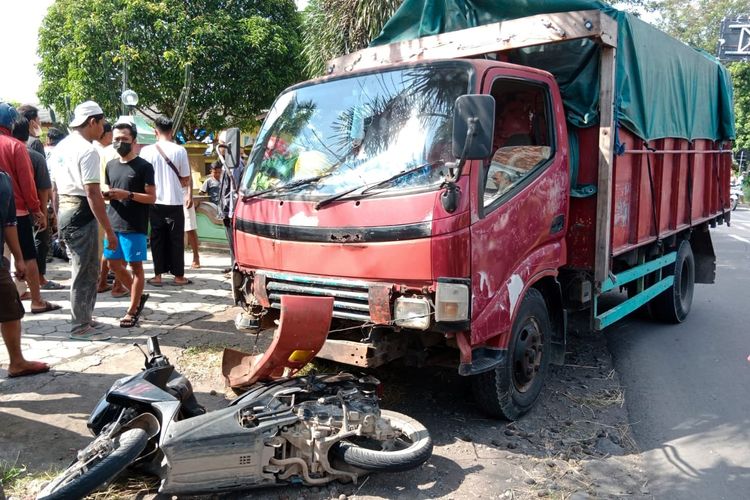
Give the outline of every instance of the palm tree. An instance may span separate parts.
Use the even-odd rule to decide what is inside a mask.
[[[304,12],[304,44],[303,53],[307,61],[306,71],[310,77],[318,76],[324,73],[326,62],[334,57],[356,51],[366,47],[373,38],[377,36],[386,22],[402,2],[401,0],[311,0]]]

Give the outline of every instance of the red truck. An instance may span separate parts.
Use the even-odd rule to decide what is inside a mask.
[[[678,323],[690,313],[694,283],[714,282],[715,260],[709,228],[728,221],[732,129],[731,99],[718,64],[639,21],[626,18],[628,32],[644,30],[659,43],[673,43],[677,53],[662,45],[664,61],[687,60],[696,67],[655,64],[623,29],[623,21],[600,9],[538,15],[369,48],[331,61],[328,75],[284,90],[270,109],[248,161],[234,220],[236,263],[233,282],[235,298],[253,325],[272,325],[284,295],[334,296],[333,322],[319,357],[362,367],[375,367],[399,358],[415,365],[450,362],[462,376],[470,376],[478,405],[491,415],[515,419],[531,408],[541,389],[550,364],[563,362],[568,313],[589,310],[592,329],[600,330],[646,304],[655,318]],[[626,290],[628,299],[601,302],[602,294]],[[686,87],[676,97],[667,95],[676,82]],[[662,129],[677,130],[674,136],[658,136]],[[594,113],[581,112],[583,98]],[[621,103],[628,88],[631,107]],[[579,72],[570,77],[572,57]],[[694,81],[709,83],[696,91]]]

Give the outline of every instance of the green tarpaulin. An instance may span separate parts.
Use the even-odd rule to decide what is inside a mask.
[[[375,46],[538,14],[598,9],[613,17],[618,23],[616,86],[617,118],[620,124],[646,140],[668,137],[721,140],[735,138],[731,81],[727,71],[717,60],[678,41],[630,14],[619,11],[604,3],[592,0],[405,0],[370,46]],[[512,62],[547,70],[555,76],[560,86],[570,123],[581,128],[598,123],[599,47],[589,40],[574,40],[512,51],[509,55]]]

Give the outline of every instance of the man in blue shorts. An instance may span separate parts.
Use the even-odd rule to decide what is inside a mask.
[[[147,254],[147,232],[149,216],[149,206],[156,201],[153,166],[135,153],[133,147],[136,142],[137,132],[135,124],[123,116],[113,127],[113,146],[119,157],[108,162],[105,171],[105,183],[109,189],[103,194],[110,202],[107,210],[107,214],[118,241],[116,250],[105,249],[103,256],[109,261],[109,267],[125,287],[130,290],[130,307],[120,322],[120,327],[127,328],[136,326],[149,294],[143,294],[145,280],[143,265]],[[132,270],[132,276],[128,271],[125,263],[129,264]]]

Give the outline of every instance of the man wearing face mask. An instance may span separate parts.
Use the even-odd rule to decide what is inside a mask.
[[[133,149],[137,135],[136,125],[127,117],[121,117],[114,126],[113,135],[113,147],[119,157],[108,162],[105,171],[105,182],[109,188],[103,195],[110,201],[107,212],[118,241],[117,248],[113,250],[105,249],[103,255],[112,270],[123,285],[130,290],[130,305],[125,316],[120,319],[120,327],[127,328],[136,326],[149,295],[143,293],[145,281],[143,263],[146,259],[147,251],[146,243],[149,215],[149,206],[156,201],[154,174],[154,168],[150,163],[137,155]],[[125,263],[131,266],[132,275],[126,270]]]
[[[40,138],[42,131],[41,124],[41,120],[39,116],[38,109],[31,105],[27,104],[21,106],[17,109],[18,113],[28,120],[29,124],[29,138],[27,141],[27,147],[32,150],[34,150],[43,155],[45,155],[44,146],[41,141]]]

